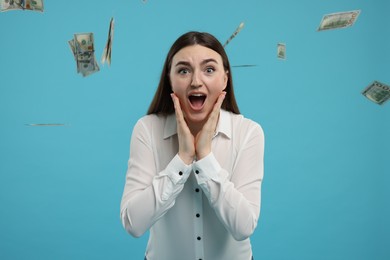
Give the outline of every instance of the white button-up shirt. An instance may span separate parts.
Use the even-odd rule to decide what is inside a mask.
[[[150,260],[251,260],[252,252],[249,236],[255,231],[260,213],[261,185],[263,177],[264,135],[260,125],[242,116],[221,110],[216,133],[212,141],[212,152],[204,158],[187,165],[178,156],[178,144],[176,119],[174,114],[168,116],[148,115],[140,119],[134,127],[130,147],[130,155],[121,205],[120,217],[124,228],[137,238],[150,229],[150,235],[145,255]]]

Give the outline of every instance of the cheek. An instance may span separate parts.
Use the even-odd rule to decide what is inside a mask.
[[[215,79],[211,82],[210,81],[210,86],[212,86],[212,88],[213,92],[217,92],[219,93],[223,91],[226,87],[226,81],[224,77],[220,77]]]
[[[183,92],[183,88],[178,84],[176,82],[172,82],[171,84],[172,90],[174,93],[178,94],[182,92]]]
[[[173,77],[170,77],[170,82],[171,88],[173,92],[176,92],[178,88],[177,86],[178,86],[177,80]]]
[[[172,92],[174,92],[179,99],[182,100],[185,95],[186,95],[185,93],[185,89],[180,82],[178,82],[174,80],[172,81],[171,82],[171,86]]]
[[[185,91],[187,87],[187,82],[185,80],[181,79],[180,79],[173,77],[170,82],[171,82],[171,87],[173,92],[178,93],[185,92]]]

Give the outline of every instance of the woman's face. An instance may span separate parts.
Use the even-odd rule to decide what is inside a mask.
[[[227,72],[224,70],[222,58],[218,53],[211,49],[200,45],[194,45],[185,47],[175,54],[172,60],[172,64],[169,74],[172,89],[180,101],[181,108],[187,123],[204,123],[207,119],[218,97],[226,87],[228,79]]]

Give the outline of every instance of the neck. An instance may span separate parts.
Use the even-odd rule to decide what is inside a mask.
[[[186,121],[188,127],[193,136],[196,137],[196,136],[202,129],[206,122],[207,122],[208,118],[205,119],[205,120],[197,122]],[[217,123],[215,127],[214,131],[216,131]],[[218,117],[217,122],[218,122],[219,118],[219,114]]]
[[[203,122],[187,122],[187,124],[191,132],[194,137],[201,131],[205,123],[205,122],[201,121]]]

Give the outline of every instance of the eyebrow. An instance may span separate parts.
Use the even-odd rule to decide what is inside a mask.
[[[215,59],[211,58],[207,59],[206,59],[201,62],[201,65],[208,64],[206,63],[212,62],[217,63],[218,65],[218,63]],[[175,66],[176,67],[182,65],[186,66],[190,66],[191,64],[188,62],[184,61],[180,61],[176,63]]]

